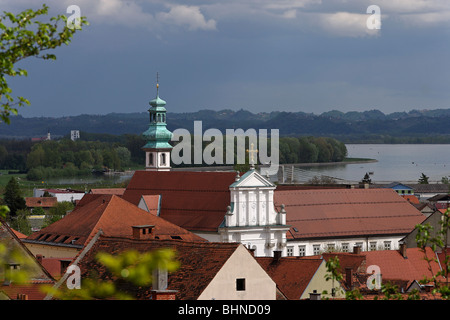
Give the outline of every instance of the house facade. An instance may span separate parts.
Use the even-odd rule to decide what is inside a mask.
[[[157,290],[159,295],[166,293],[176,300],[275,300],[277,296],[276,284],[258,263],[250,252],[242,244],[233,243],[191,242],[187,241],[144,239],[100,236],[80,253],[80,259],[74,263],[80,268],[82,279],[90,277],[89,270],[99,270],[96,279],[103,280],[106,273],[104,268],[99,267],[98,262],[95,257],[98,251],[114,254],[118,254],[132,248],[141,252],[152,251],[159,249],[173,249],[176,253],[176,260],[180,262],[179,270],[166,274],[166,284]],[[155,299],[155,287],[135,287],[127,286],[128,293],[140,300]],[[153,281],[153,285],[157,285],[157,281]]]

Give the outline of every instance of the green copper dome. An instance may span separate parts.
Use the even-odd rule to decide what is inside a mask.
[[[157,90],[157,97],[149,102],[152,108],[148,109],[150,117],[150,124],[148,129],[142,134],[144,138],[148,141],[142,149],[155,148],[172,148],[169,142],[172,138],[172,134],[166,127],[166,111],[165,106],[167,102],[160,98]],[[157,83],[157,89],[160,87]]]
[[[172,137],[172,133],[166,128],[166,124],[159,123],[155,123],[150,125],[148,129],[142,134],[148,141],[146,145],[142,148],[173,148],[169,143]]]
[[[153,107],[163,107],[161,108],[165,110],[165,108],[162,108],[166,105],[166,101],[165,101],[158,96],[160,95],[157,95],[157,97],[149,102],[149,104]]]

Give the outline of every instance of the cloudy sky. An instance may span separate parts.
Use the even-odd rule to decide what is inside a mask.
[[[85,114],[104,114],[112,112],[140,112],[148,110],[148,103],[155,95],[156,72],[160,73],[160,96],[167,101],[167,110],[174,112],[190,112],[202,109],[244,109],[254,112],[268,112],[276,110],[320,113],[335,109],[345,111],[378,109],[386,113],[416,109],[450,108],[450,0],[184,0],[49,0],[50,15],[66,14],[69,5],[76,5],[91,24],[76,35],[71,45],[56,49],[57,61],[29,59],[19,65],[28,70],[28,77],[17,77],[11,81],[14,92],[31,100],[32,105],[20,109],[22,116],[58,116]],[[0,0],[0,11],[18,12],[25,9],[39,7],[40,2],[35,0]],[[372,27],[378,11],[367,10],[373,6],[379,7],[381,24],[378,29]]]

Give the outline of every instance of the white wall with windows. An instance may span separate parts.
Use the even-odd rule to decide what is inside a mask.
[[[287,240],[286,249],[286,256],[306,256],[319,255],[324,252],[352,252],[354,246],[360,246],[362,251],[389,250],[399,250],[399,241],[405,236],[385,236],[383,237],[371,237],[357,238],[327,239],[296,240]]]

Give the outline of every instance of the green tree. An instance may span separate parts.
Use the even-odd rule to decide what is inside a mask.
[[[366,173],[363,178],[361,182],[361,183],[365,184],[363,183],[371,184],[372,182],[369,174],[367,173]]]
[[[336,255],[335,257],[329,259],[326,263],[327,272],[325,276],[325,280],[327,281],[331,280],[332,282],[332,289],[331,296],[334,297],[337,295],[336,289],[341,290],[339,285],[343,279],[343,277],[339,270],[340,270],[340,263],[339,259]],[[329,292],[325,291],[324,290],[323,294],[327,294]],[[343,294],[343,290],[342,292],[339,292],[339,294]]]
[[[131,156],[131,154],[129,150],[125,147],[121,147],[123,146],[119,147],[118,147],[115,149],[121,165],[123,167],[130,164]]]
[[[421,175],[418,181],[419,184],[429,184],[429,177],[427,176],[423,173],[421,173]]]
[[[40,166],[43,166],[45,161],[45,152],[41,145],[36,145],[30,153],[28,154],[27,159],[27,168],[29,169],[36,168]]]
[[[17,181],[13,176],[6,185],[4,195],[3,194],[5,204],[9,207],[11,217],[15,217],[17,211],[26,208],[25,199],[23,198],[21,190],[19,185]]]
[[[12,97],[12,90],[7,81],[7,77],[23,76],[27,76],[27,71],[16,66],[17,63],[29,57],[34,57],[41,58],[45,60],[56,60],[56,55],[42,52],[54,49],[64,44],[68,45],[77,29],[67,27],[67,18],[63,15],[59,15],[50,19],[50,22],[45,23],[38,20],[41,16],[48,14],[48,6],[44,5],[38,10],[28,9],[16,15],[9,12],[4,12],[0,17],[0,119],[4,122],[10,124],[10,115],[18,113],[17,108],[31,103],[22,96]],[[86,18],[80,18],[80,27],[87,24]]]
[[[30,213],[27,209],[22,209],[17,211],[15,216],[10,223],[12,228],[22,233],[22,234],[29,235],[31,234],[31,226],[28,217]]]

